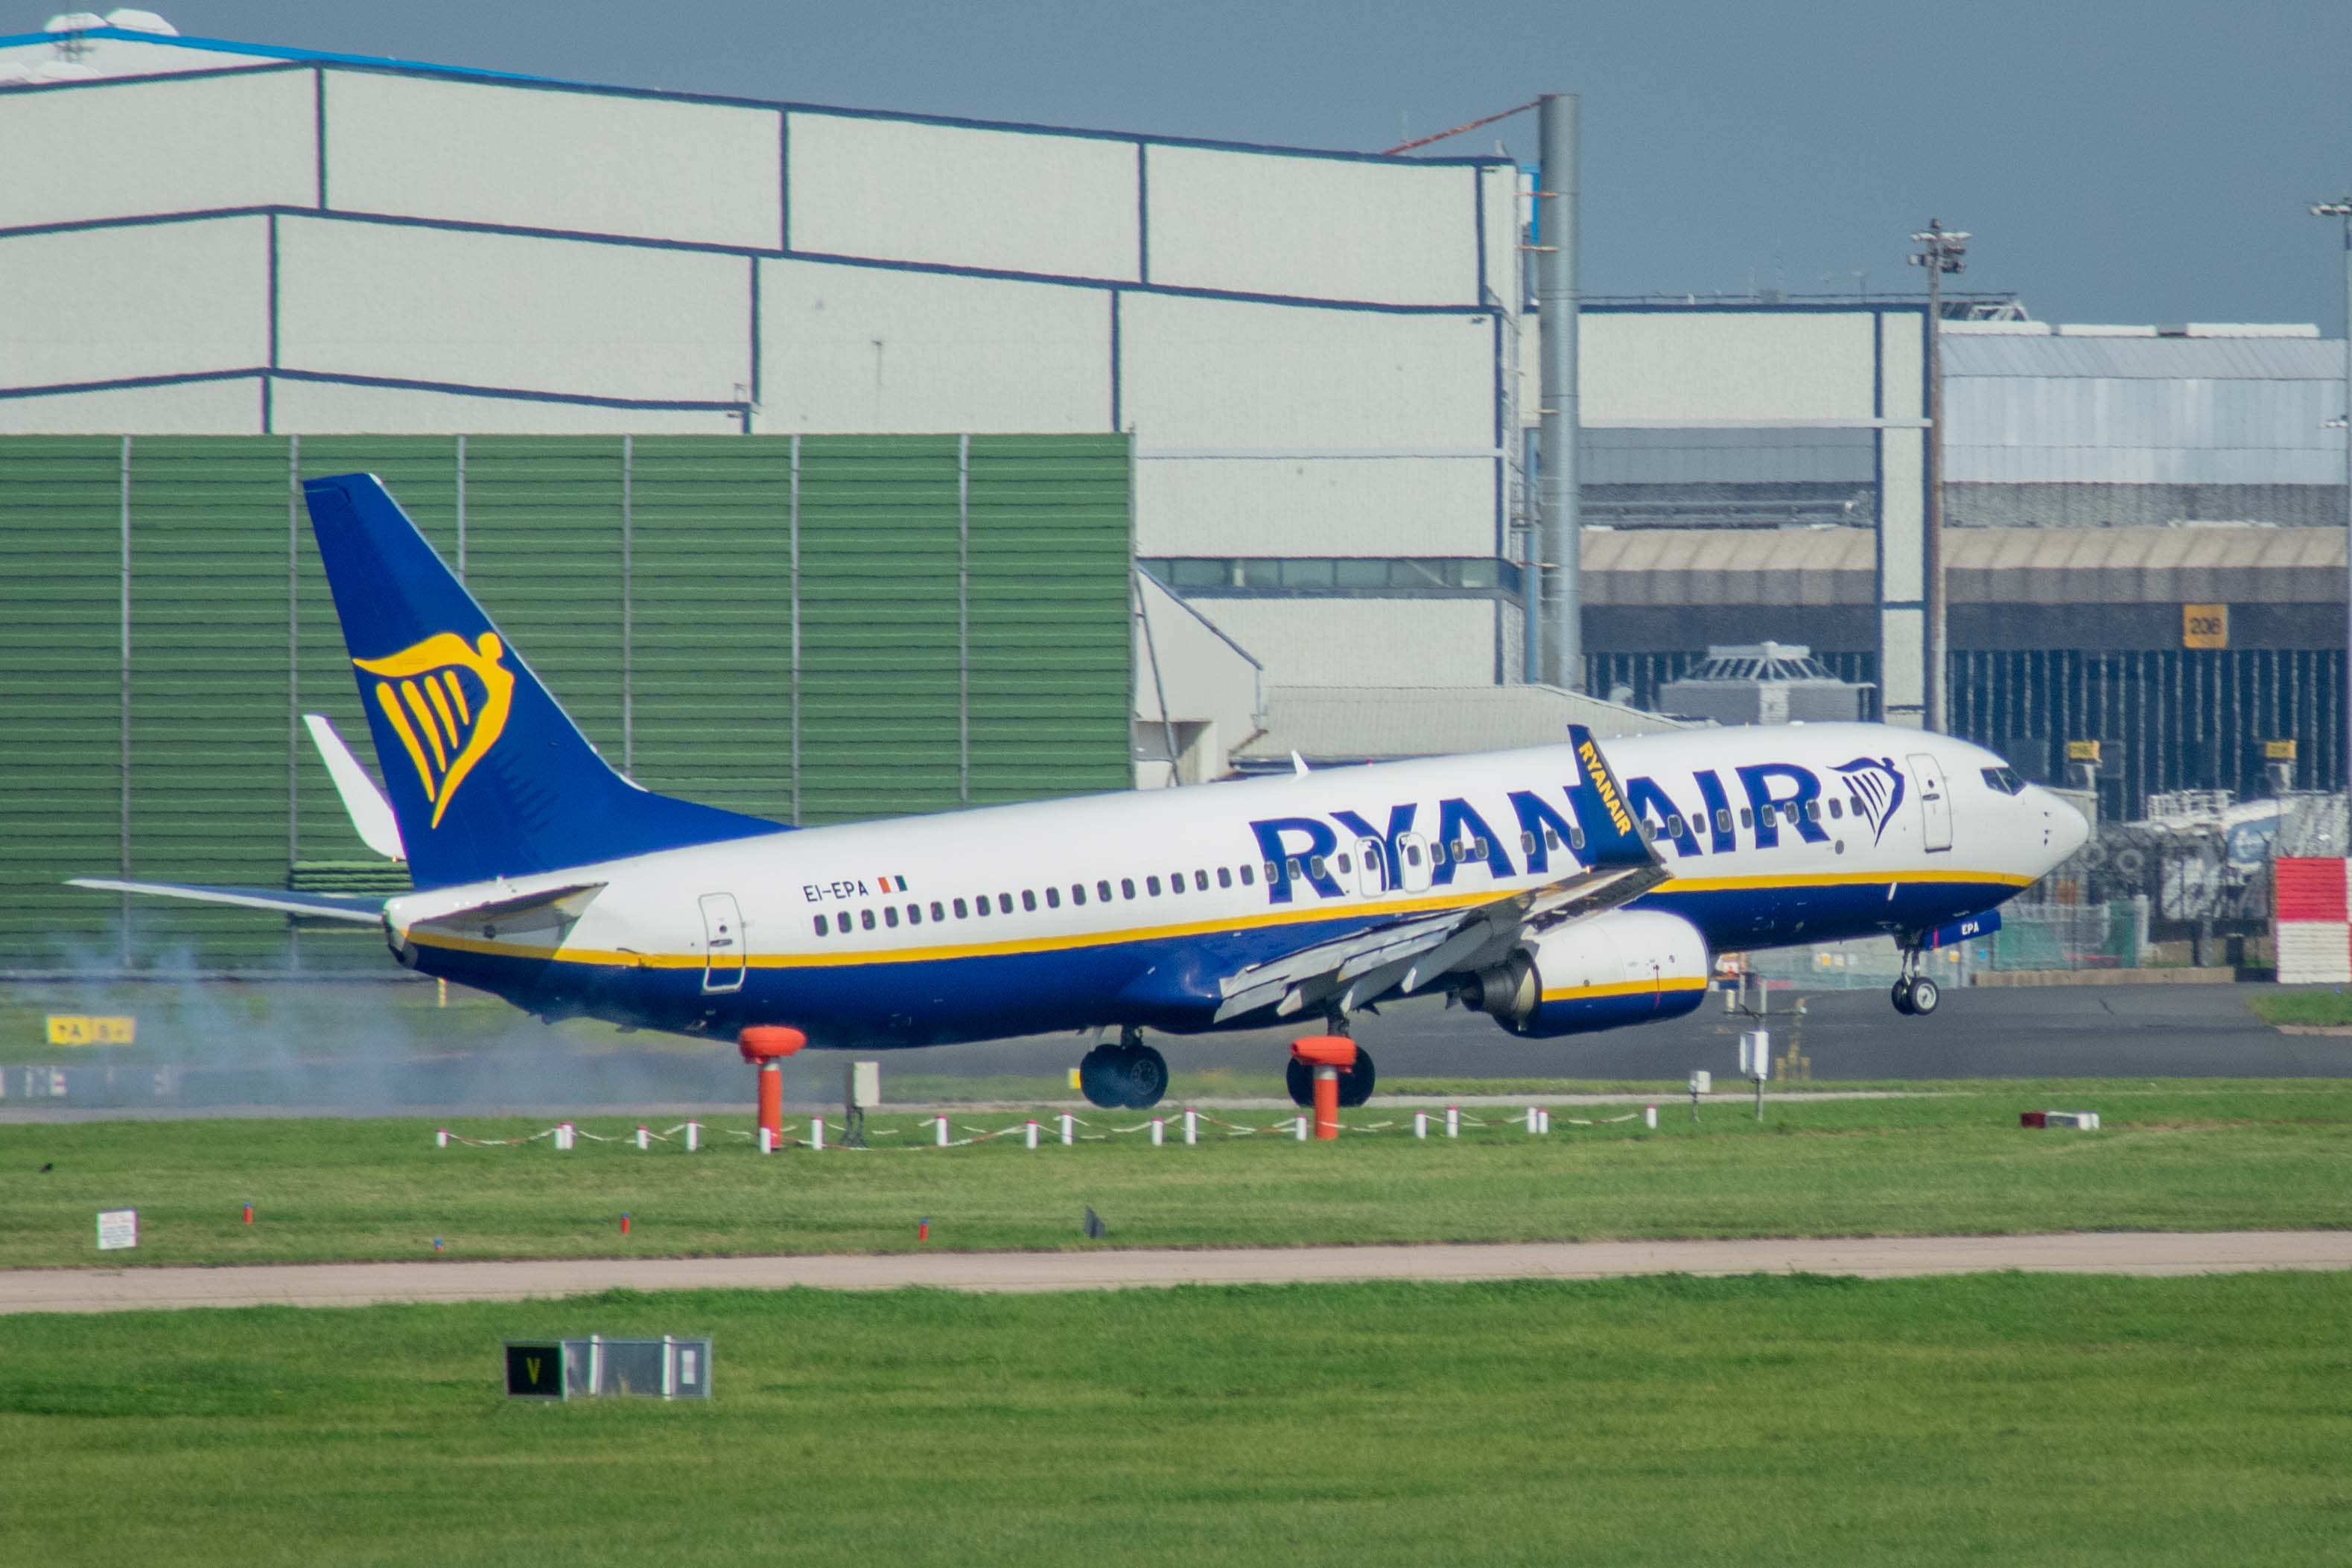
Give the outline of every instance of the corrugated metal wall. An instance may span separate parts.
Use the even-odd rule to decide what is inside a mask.
[[[116,900],[59,885],[66,876],[100,873],[273,886],[396,886],[357,841],[298,719],[324,711],[356,747],[366,729],[298,486],[302,476],[376,471],[604,753],[650,788],[804,825],[1125,787],[1129,781],[1130,459],[1125,436],[0,438],[0,969],[182,964],[208,968],[373,964],[382,953],[368,932],[299,933],[251,914]]]

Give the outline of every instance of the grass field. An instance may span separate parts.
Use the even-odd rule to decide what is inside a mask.
[[[876,1115],[874,1151],[789,1152],[761,1159],[721,1121],[702,1154],[584,1142],[578,1149],[434,1147],[431,1122],[227,1121],[37,1124],[0,1128],[0,1263],[15,1267],[131,1262],[152,1265],[419,1258],[441,1237],[450,1257],[488,1258],[820,1252],[910,1249],[926,1217],[934,1248],[1080,1248],[1083,1205],[1104,1216],[1112,1245],[1171,1247],[1777,1235],[1936,1234],[2135,1228],[2338,1228],[2352,1226],[2352,1082],[2162,1082],[1985,1085],[1891,1100],[1775,1099],[1759,1127],[1744,1096],[1717,1097],[1694,1124],[1684,1103],[1664,1101],[1657,1133],[1635,1122],[1577,1128],[1567,1117],[1622,1114],[1621,1107],[1559,1111],[1551,1137],[1532,1138],[1501,1111],[1458,1141],[1411,1139],[1408,1113],[1371,1106],[1352,1121],[1391,1127],[1319,1146],[1268,1135],[1154,1148],[1140,1135],[1027,1153],[1017,1139],[938,1151],[914,1117]],[[2090,1134],[2021,1132],[2017,1112],[2049,1105],[2099,1109],[2106,1130]],[[118,1206],[141,1209],[142,1242],[136,1253],[97,1254],[93,1214]],[[475,1136],[515,1135],[543,1123],[467,1123]],[[974,1112],[958,1126],[1005,1127],[1019,1116]],[[1137,1113],[1096,1113],[1096,1127],[1136,1124]],[[615,1118],[581,1125],[618,1138],[633,1124]]]
[[[2249,998],[2249,1006],[2257,1016],[2272,1025],[2352,1026],[2352,993],[2337,988],[2332,989],[2291,990],[2260,994]]]
[[[11,1318],[0,1367],[0,1450],[16,1458],[0,1497],[0,1561],[33,1564],[250,1564],[958,1563],[1777,1563],[2305,1564],[2342,1561],[2352,1534],[2351,1295],[2339,1276],[2277,1274],[2166,1281],[2005,1275],[1871,1283],[1810,1278],[1434,1286],[1363,1285],[983,1297],[926,1292],[624,1295],[522,1304]],[[618,1399],[525,1406],[499,1396],[501,1338],[590,1333],[713,1335],[716,1397],[708,1406]]]

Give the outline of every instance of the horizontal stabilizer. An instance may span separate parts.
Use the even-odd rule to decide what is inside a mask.
[[[95,890],[131,893],[341,920],[364,925],[381,924],[383,900],[259,888],[142,882],[96,878],[70,878],[68,885]]]

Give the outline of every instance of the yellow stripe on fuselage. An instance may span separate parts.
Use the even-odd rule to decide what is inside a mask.
[[[1488,887],[1475,891],[1339,904],[1325,904],[1253,915],[1099,932],[886,949],[856,948],[748,955],[743,961],[752,967],[780,969],[846,967],[1034,955],[1263,929],[1293,925],[1429,914],[1475,907],[1528,890]],[[1875,886],[1920,883],[1982,883],[2023,888],[2033,879],[2004,873],[1937,871],[1867,874],[1807,873],[1776,876],[1670,880],[1650,894],[1832,885]],[[708,960],[702,953],[654,953],[525,946],[412,929],[407,939],[420,946],[453,951],[609,967],[687,969],[702,968]]]
[[[1706,977],[1667,977],[1546,990],[1539,993],[1540,1001],[1549,1002],[1593,999],[1648,993],[1676,992],[1705,989],[1708,982]]]

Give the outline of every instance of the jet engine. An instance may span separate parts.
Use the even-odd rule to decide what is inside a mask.
[[[1653,911],[1615,911],[1543,931],[1500,965],[1471,975],[1455,994],[1468,1009],[1487,1013],[1513,1033],[1528,1038],[1549,1038],[1680,1016],[1697,1008],[1707,988],[1712,958],[1698,929],[1679,916]]]

